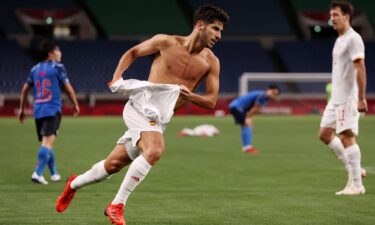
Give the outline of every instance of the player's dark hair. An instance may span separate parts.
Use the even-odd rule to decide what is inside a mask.
[[[195,11],[193,19],[193,25],[197,25],[195,24],[199,21],[202,21],[206,23],[212,23],[216,20],[220,21],[221,22],[225,25],[228,22],[229,18],[228,14],[222,9],[216,6],[212,5],[202,5]]]
[[[279,95],[281,92],[280,87],[279,89],[278,85],[274,84],[270,84],[268,87],[268,89],[274,89],[278,90]]]
[[[349,2],[345,0],[333,0],[330,5],[330,9],[334,8],[339,7],[344,14],[344,15],[348,15],[347,14],[350,16],[350,20],[352,18],[354,11],[353,5]]]
[[[39,45],[38,50],[39,59],[44,60],[48,58],[48,54],[56,49],[57,45],[54,41],[50,40],[42,40]]]

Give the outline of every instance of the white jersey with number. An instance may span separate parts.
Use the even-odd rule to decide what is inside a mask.
[[[342,104],[348,102],[358,102],[358,89],[356,79],[356,73],[354,65],[354,61],[358,59],[364,59],[365,57],[364,50],[365,52],[363,41],[361,37],[357,32],[351,28],[342,35],[338,37],[335,43],[332,54],[333,59],[332,64],[332,104],[337,105]]]

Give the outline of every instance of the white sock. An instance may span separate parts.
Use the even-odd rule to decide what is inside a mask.
[[[82,187],[90,184],[95,183],[102,181],[108,177],[109,177],[109,175],[105,169],[104,164],[104,160],[103,160],[93,165],[91,169],[80,175],[72,181],[71,185],[71,188],[77,190]]]
[[[350,175],[352,179],[353,184],[358,187],[362,186],[361,167],[361,154],[359,146],[356,144],[355,144],[345,148],[345,154],[347,157],[351,166]]]
[[[120,187],[116,196],[112,202],[112,204],[126,204],[128,198],[131,193],[144,178],[152,167],[143,156],[144,155],[140,155],[133,161],[128,170]]]
[[[328,145],[328,146],[334,153],[337,157],[339,159],[342,161],[346,169],[350,176],[350,174],[351,166],[347,157],[344,153],[344,147],[340,139],[336,136],[335,136]]]

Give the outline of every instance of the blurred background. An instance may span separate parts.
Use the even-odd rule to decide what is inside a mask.
[[[128,48],[158,33],[173,34],[185,36],[190,34],[192,27],[192,17],[195,9],[201,4],[209,3],[222,7],[231,17],[222,35],[222,40],[212,49],[221,61],[220,99],[215,110],[205,110],[188,103],[175,114],[207,114],[225,115],[228,111],[227,104],[235,97],[239,95],[240,87],[246,81],[249,89],[265,88],[270,82],[279,84],[282,91],[280,100],[269,105],[261,111],[266,114],[319,114],[326,104],[325,86],[331,70],[331,52],[337,35],[330,25],[328,11],[330,0],[265,0],[261,1],[197,0],[171,0],[155,1],[139,0],[135,1],[125,0],[2,0],[0,10],[0,116],[15,116],[18,111],[18,97],[30,69],[37,61],[35,46],[41,38],[54,38],[62,49],[63,57],[62,62],[65,66],[72,84],[77,93],[83,115],[120,115],[125,101],[121,96],[111,94],[106,85],[111,78],[121,56]],[[355,30],[361,34],[365,42],[367,75],[367,91],[369,106],[369,113],[375,113],[375,34],[375,1],[363,0],[351,0],[356,10],[351,24]],[[147,79],[152,57],[145,57],[138,60],[125,74],[125,78]],[[285,80],[278,78],[289,77],[293,72],[308,78],[326,74],[326,77],[317,81]],[[271,75],[271,80],[240,80],[242,73],[253,73],[259,77]],[[65,105],[64,112],[67,116],[71,113],[69,105]],[[197,91],[204,92],[204,82]],[[27,113],[32,114],[31,105]]]

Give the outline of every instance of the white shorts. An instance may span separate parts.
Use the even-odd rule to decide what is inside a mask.
[[[128,129],[123,136],[118,139],[117,144],[124,144],[130,159],[134,160],[134,159],[140,155],[140,151],[138,147],[137,148],[137,143],[140,137],[142,131],[155,131],[159,132],[163,134],[165,129],[165,125],[161,124],[156,120],[151,120],[136,110],[130,101],[128,101],[124,108],[123,113],[123,118],[126,125]]]
[[[357,102],[351,102],[345,103],[338,105],[333,105],[330,101],[327,105],[324,111],[320,125],[320,127],[326,127],[335,129],[338,134],[346,130],[350,130],[356,135],[358,135],[358,125],[360,114],[357,109]]]

